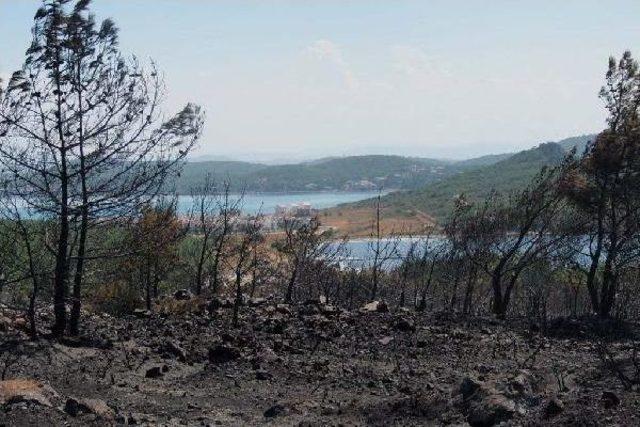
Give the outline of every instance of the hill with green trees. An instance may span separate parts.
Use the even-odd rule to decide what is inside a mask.
[[[191,162],[186,164],[176,186],[179,193],[184,194],[203,181],[205,174],[210,173],[216,181],[229,180],[234,188],[260,192],[327,191],[355,191],[385,189],[414,189],[456,173],[467,167],[452,161],[423,158],[414,158],[386,155],[368,155],[321,159],[305,163],[281,165],[268,165],[240,162],[223,161]]]
[[[243,181],[248,174],[254,173],[270,167],[262,164],[237,161],[201,161],[199,162],[189,162],[185,164],[177,181],[171,185],[175,185],[177,191],[181,194],[189,194],[191,190],[202,185],[208,173],[215,182],[222,182],[226,180],[232,183],[238,183]]]
[[[567,152],[575,147],[577,152],[581,152],[589,141],[593,139],[593,135],[586,135],[555,142],[543,143],[537,147],[504,157],[495,163],[467,169],[416,190],[394,192],[382,198],[382,206],[386,214],[392,216],[412,216],[419,212],[441,220],[447,217],[451,211],[455,197],[463,193],[471,201],[483,198],[493,190],[500,192],[507,192],[525,187],[532,177],[539,172],[542,167],[557,164],[563,159]],[[371,204],[370,200],[350,204],[351,207],[363,207]]]
[[[345,191],[358,191],[384,189],[389,190],[406,190],[411,192],[389,196],[389,200],[397,201],[399,210],[411,205],[406,197],[435,197],[437,207],[433,210],[438,214],[442,207],[440,200],[451,192],[458,193],[465,188],[481,195],[480,189],[485,187],[508,188],[512,184],[520,184],[547,162],[546,156],[534,149],[519,153],[492,154],[461,161],[387,155],[377,155],[338,157],[329,157],[296,164],[274,165],[236,161],[204,161],[188,162],[183,169],[182,174],[173,185],[180,194],[188,194],[194,188],[202,184],[207,173],[217,182],[228,180],[236,191],[243,189],[250,192]],[[582,152],[587,142],[592,139],[592,134],[564,139],[557,143],[564,152],[576,147],[578,152]],[[427,189],[433,189],[434,194],[426,193]],[[416,206],[427,206],[421,202]]]

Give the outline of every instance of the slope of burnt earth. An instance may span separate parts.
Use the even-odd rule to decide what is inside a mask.
[[[582,334],[571,339],[566,329],[575,323],[557,322],[563,332],[546,337],[512,321],[508,325],[486,318],[464,318],[443,314],[417,314],[404,310],[376,310],[371,305],[356,311],[344,311],[318,301],[300,305],[277,304],[269,300],[257,300],[243,307],[239,328],[231,327],[231,310],[218,300],[209,312],[202,303],[192,302],[194,308],[180,314],[140,314],[124,318],[86,314],[87,329],[82,339],[61,341],[28,341],[20,314],[3,310],[1,340],[0,425],[262,425],[475,425],[639,425],[638,391],[625,388],[598,352],[600,338]],[[622,356],[630,345],[628,339],[608,344],[610,354]]]

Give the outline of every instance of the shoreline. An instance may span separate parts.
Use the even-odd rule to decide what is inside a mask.
[[[313,191],[296,190],[292,191],[278,191],[274,192],[266,191],[261,191],[231,192],[228,194],[238,196],[238,195],[265,196],[273,196],[296,195],[334,194],[366,194],[370,193],[377,197],[378,191],[372,190],[329,190]],[[191,194],[177,193],[176,196],[181,197],[186,197],[201,196],[206,194],[201,193]],[[389,190],[385,190],[380,193],[383,196],[394,192],[403,191],[399,189],[391,189]]]

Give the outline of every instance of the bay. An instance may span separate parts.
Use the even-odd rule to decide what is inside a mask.
[[[290,206],[294,204],[305,203],[309,203],[313,209],[324,209],[334,207],[344,203],[349,203],[377,197],[378,192],[374,191],[370,192],[324,192],[302,193],[248,193],[244,195],[241,206],[241,210],[244,214],[253,215],[258,213],[267,214],[274,214],[276,206],[281,205]],[[187,214],[193,205],[193,197],[184,195],[178,197],[178,212],[182,214]],[[239,194],[233,194],[231,200],[238,199]]]

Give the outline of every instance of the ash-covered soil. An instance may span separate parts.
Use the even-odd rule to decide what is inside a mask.
[[[296,426],[357,425],[640,425],[639,391],[625,390],[617,377],[603,364],[596,350],[599,341],[586,321],[564,321],[553,323],[545,336],[518,322],[393,310],[372,304],[366,309],[344,311],[320,302],[287,306],[264,300],[256,300],[242,308],[239,327],[232,327],[230,308],[207,309],[193,301],[176,303],[167,314],[138,313],[138,317],[117,318],[106,315],[85,314],[83,338],[59,342],[43,339],[31,343],[24,332],[25,320],[6,310],[0,320],[0,366],[6,380],[0,383],[0,425],[73,425],[292,425]],[[624,337],[608,344],[613,355],[624,357],[630,345],[629,331]]]

